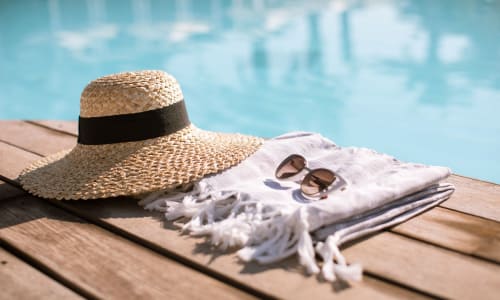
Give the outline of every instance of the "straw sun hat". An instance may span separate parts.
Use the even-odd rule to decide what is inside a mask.
[[[81,95],[78,144],[72,149],[55,154],[37,161],[22,172],[19,178],[22,186],[32,194],[46,198],[61,199],[90,199],[129,195],[136,195],[169,188],[174,188],[236,165],[258,149],[262,142],[261,138],[237,134],[217,133],[199,129],[189,122],[183,99],[182,91],[174,77],[161,71],[140,71],[115,74],[99,78],[88,84]]]

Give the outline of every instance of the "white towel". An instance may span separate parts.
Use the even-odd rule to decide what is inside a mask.
[[[218,174],[207,177],[195,183],[192,192],[159,192],[151,194],[139,202],[147,209],[164,211],[167,219],[171,221],[184,216],[190,219],[182,228],[192,235],[208,235],[212,243],[222,248],[239,247],[238,256],[245,261],[255,261],[266,264],[297,254],[300,263],[311,275],[320,271],[314,254],[319,254],[324,261],[321,271],[326,280],[333,281],[338,277],[345,280],[357,280],[361,279],[362,267],[358,264],[347,264],[338,247],[348,241],[401,222],[446,200],[454,191],[453,185],[439,182],[450,175],[449,168],[402,162],[392,157],[369,149],[349,147],[342,148],[318,134],[302,132],[293,132],[267,141],[258,151],[238,165]],[[300,191],[300,181],[279,180],[274,177],[275,171],[280,162],[291,154],[300,154],[306,158],[309,168],[329,168],[345,180],[345,189],[335,188],[325,200],[305,198]]]

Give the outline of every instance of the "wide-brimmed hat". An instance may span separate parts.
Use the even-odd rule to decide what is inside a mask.
[[[72,149],[49,156],[34,163],[23,171],[19,178],[23,187],[32,194],[46,198],[61,199],[90,199],[112,197],[124,195],[137,195],[159,190],[178,187],[199,179],[206,175],[219,172],[237,164],[256,151],[262,142],[261,138],[246,135],[212,132],[199,129],[189,122],[181,89],[174,77],[162,71],[139,71],[115,74],[99,78],[88,84],[81,94],[78,144]]]

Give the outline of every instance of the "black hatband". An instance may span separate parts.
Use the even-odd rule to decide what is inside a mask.
[[[184,101],[182,100],[173,104],[163,108],[138,113],[98,117],[79,117],[79,128],[78,143],[88,145],[94,145],[118,143],[144,140],[164,136],[173,133],[188,126],[190,123],[185,106]]]

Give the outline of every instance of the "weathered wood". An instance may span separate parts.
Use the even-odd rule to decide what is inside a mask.
[[[500,222],[500,185],[488,182],[473,179],[458,175],[452,175],[448,181],[454,184],[457,188],[452,198],[441,205],[448,208]]]
[[[500,185],[470,178],[458,175],[452,175],[447,181],[456,185],[457,189],[452,198],[442,204],[441,206],[470,214],[497,221],[500,221]],[[76,135],[78,123],[74,121],[36,121],[30,123],[42,125],[46,127],[69,132]],[[59,147],[61,151],[65,148]]]
[[[13,179],[17,178],[20,173],[30,162],[40,159],[40,156],[30,152],[24,151],[19,151],[20,149],[14,146],[5,143],[0,141],[0,175],[1,175],[9,179]]]
[[[25,192],[20,189],[15,187],[0,180],[0,201],[4,200],[2,199],[7,199],[13,197],[19,196],[25,194]]]
[[[32,124],[26,122],[14,121],[0,121],[0,140],[4,140],[21,148],[30,150],[44,156],[60,151],[60,150],[72,148],[76,145],[76,141],[75,137],[70,135],[39,126],[35,126]],[[46,140],[48,136],[52,140]],[[56,143],[53,142],[55,139]]]
[[[28,121],[28,122],[46,127],[46,128],[50,128],[76,136],[78,135],[78,123],[75,121],[63,121],[43,120],[37,120],[33,121]]]
[[[449,180],[457,185],[457,189],[451,198],[442,204],[445,207],[453,207],[458,210],[461,206],[465,211],[471,212],[470,203],[474,203],[473,207],[478,215],[484,217],[486,210],[490,216],[495,216],[494,211],[498,210],[500,216],[500,185],[496,185],[479,181],[477,183],[488,187],[487,192],[479,192],[472,188],[476,181],[469,178],[453,175]],[[428,228],[427,231],[420,230],[412,235],[416,238],[425,240],[431,242],[438,242],[437,235],[433,233],[434,229],[434,225],[427,222],[428,219],[420,218],[413,219],[411,224],[418,224],[423,222],[421,228]],[[442,240],[455,240],[463,238],[452,223],[441,225],[442,230],[440,232]],[[468,220],[471,218],[465,214],[457,215],[458,218],[463,217],[467,219],[462,222],[476,222],[478,225],[484,223],[482,227],[491,227],[487,220],[477,219]],[[459,244],[451,244],[437,243],[438,245],[450,247],[455,250],[470,254],[470,247],[455,247]],[[476,251],[476,255],[480,256],[489,255],[485,258],[496,259],[495,254],[491,255],[491,251],[485,249],[487,248],[495,250],[495,247],[489,246],[480,251]],[[56,145],[59,136],[53,135],[49,132],[44,132],[46,140],[53,140]],[[487,236],[482,236],[484,240],[482,244],[489,244],[492,240]],[[476,241],[482,237],[479,234],[475,236]],[[488,196],[491,196],[492,201],[488,201]],[[425,236],[430,233],[429,239]],[[405,230],[404,234],[408,233]],[[426,227],[428,225],[431,227]]]
[[[24,262],[0,247],[0,285],[1,289],[0,296],[0,300],[25,299],[82,299],[80,296]]]
[[[362,261],[366,271],[375,273],[421,290],[425,290],[431,294],[446,298],[459,299],[497,299],[500,292],[500,266],[465,255],[460,254],[388,232],[384,232],[346,249],[344,253],[349,261]]]
[[[112,226],[144,244],[146,244],[160,252],[173,254],[181,260],[190,261],[202,267],[236,281],[279,298],[289,299],[318,298],[316,299],[330,298],[335,290],[330,283],[319,283],[316,277],[307,277],[303,275],[304,270],[298,267],[295,257],[267,266],[262,266],[254,263],[242,264],[234,253],[223,253],[211,247],[202,239],[179,234],[178,230],[169,222],[165,221],[161,213],[153,212],[148,212],[138,206],[135,199],[127,198],[115,198],[111,199],[90,201],[67,201],[58,203],[73,212],[106,226]],[[355,284],[353,288],[343,289],[337,292],[336,296],[356,299],[363,298],[402,298],[421,297],[416,294],[374,279],[366,275],[363,283]]]
[[[303,289],[292,289],[290,270],[283,272],[282,268],[292,268],[293,264],[288,262],[269,268],[252,265],[246,267],[238,266],[234,268],[234,256],[229,255],[215,256],[211,262],[206,253],[213,253],[202,244],[196,247],[196,240],[184,237],[178,237],[175,231],[163,229],[158,225],[162,222],[149,215],[141,216],[138,209],[134,210],[121,203],[117,203],[107,200],[96,206],[89,203],[69,203],[67,208],[72,210],[81,215],[110,226],[155,247],[162,251],[171,252],[183,259],[190,260],[202,265],[207,265],[209,269],[239,281],[246,282],[250,285],[282,297],[286,295],[295,296],[310,294],[302,291],[314,290],[309,288],[307,282],[295,281],[295,286],[303,286]],[[436,278],[438,273],[444,276],[445,272],[440,272],[445,268],[450,257],[450,261],[455,263],[458,254],[425,244],[411,239],[412,243],[402,243],[407,247],[406,252],[413,253],[417,259],[429,259],[419,254],[422,246],[430,260],[436,263],[436,274],[432,273],[428,276],[413,278],[422,270],[417,265],[412,269],[405,269],[401,272],[385,272],[383,268],[367,258],[358,259],[364,263],[368,270],[381,277],[387,278],[432,294],[451,297],[457,294],[451,293],[454,285],[470,286],[451,279],[445,282],[447,285],[443,292],[437,291],[436,286],[427,281]],[[377,247],[371,249],[374,245],[366,243],[374,239],[373,237],[356,245],[356,251],[367,254],[378,256],[377,260],[388,262],[388,267],[402,265],[408,262],[404,256],[393,258],[392,248],[400,249],[401,245],[391,246],[391,233],[384,233],[377,236]],[[422,224],[414,223],[415,226],[423,226],[424,230],[412,233],[415,238],[430,241],[447,248],[468,253],[470,249],[464,248],[462,244],[435,243],[436,236],[429,235],[434,225],[428,220],[424,220]],[[473,275],[481,276],[489,273],[489,263],[469,257],[470,261],[458,266],[457,271],[464,266],[477,264],[478,268],[474,269]],[[443,224],[442,233],[446,239],[451,240],[463,238],[460,232],[454,229],[453,224]],[[464,217],[472,224],[483,224],[484,219],[465,215],[458,212],[456,216],[459,220]],[[455,197],[474,197],[467,188],[463,190],[458,186],[463,193],[455,193],[451,199],[444,204],[453,201]],[[489,244],[489,234],[483,234],[478,237],[483,245]],[[137,221],[131,221],[129,216],[124,220],[123,215],[139,213]],[[347,289],[355,295],[359,292],[360,288]],[[474,201],[480,208],[483,204],[482,199]],[[478,253],[491,256],[487,250]],[[413,219],[417,221],[430,212]],[[492,292],[491,285],[486,284],[487,289]],[[318,295],[324,295],[324,292],[318,290]],[[455,202],[459,206],[462,201],[455,201]],[[389,234],[389,238],[380,238]],[[280,282],[275,278],[284,278]],[[480,214],[482,209],[476,209]],[[460,277],[462,281],[468,278]],[[164,226],[171,226],[168,222]],[[345,291],[339,295],[346,295]],[[133,202],[128,204],[136,206]],[[89,204],[88,208],[82,207]],[[499,205],[496,201],[493,205]]]
[[[396,232],[428,242],[468,254],[494,261],[500,263],[500,223],[493,221],[468,215],[447,209],[438,207],[427,212],[418,217],[401,224],[391,230]]]
[[[316,277],[304,277],[301,269],[298,273],[292,270],[297,267],[295,259],[291,259],[285,262],[269,267],[264,267],[253,264],[245,266],[239,265],[234,255],[223,255],[219,257],[211,255],[211,250],[205,245],[200,244],[200,240],[190,239],[183,237],[179,237],[177,232],[172,230],[164,230],[160,216],[146,212],[131,199],[127,199],[129,206],[113,199],[97,202],[90,201],[76,202],[58,202],[58,205],[67,205],[67,209],[73,204],[87,204],[90,211],[89,213],[78,207],[72,209],[78,214],[112,226],[117,230],[122,231],[136,239],[141,239],[143,243],[152,245],[164,253],[173,253],[186,261],[191,261],[195,264],[208,270],[215,274],[220,274],[233,281],[257,290],[283,298],[301,298],[313,295],[319,298],[331,297],[332,287],[329,283],[318,284]],[[337,295],[348,298],[370,297],[385,298],[406,298],[421,297],[420,295],[366,276],[364,282],[353,289],[343,289]],[[0,175],[4,171],[0,163]],[[133,218],[135,214],[139,214],[138,219]],[[18,166],[13,169],[19,170],[23,168]],[[17,161],[21,165],[28,162]],[[9,149],[15,151],[23,151],[20,149]],[[0,149],[6,144],[0,143]],[[152,235],[156,238],[146,238]],[[105,204],[115,205],[110,207]],[[98,214],[103,212],[103,216]]]
[[[45,201],[30,196],[13,198],[0,202],[0,239],[28,256],[45,268],[92,296],[109,299],[136,298],[154,299],[173,297],[187,299],[230,299],[251,298],[249,295],[149,250],[71,215],[49,204]]]

